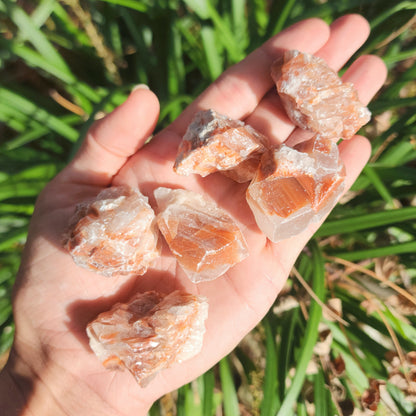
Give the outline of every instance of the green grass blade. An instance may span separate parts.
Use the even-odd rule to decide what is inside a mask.
[[[348,378],[354,386],[354,387],[361,395],[368,386],[368,378],[356,360],[349,352],[348,348],[340,347],[336,341],[333,341],[333,345],[334,351],[342,354],[343,359],[345,363],[345,368],[346,374]]]
[[[171,32],[171,47],[169,48],[168,63],[168,74],[169,96],[174,97],[184,92],[184,85],[182,81],[185,77],[185,65],[183,59],[182,45],[182,41],[179,30],[173,22]],[[183,108],[178,106],[177,111],[175,118],[179,115]]]
[[[4,123],[10,128],[15,131],[22,132],[26,130],[28,126],[28,120],[26,116],[9,105],[4,103],[0,102],[0,121]]]
[[[245,16],[246,6],[246,0],[231,0],[231,14],[233,30],[236,39],[241,45],[246,43],[247,21]]]
[[[234,35],[232,31],[226,22],[210,2],[208,2],[210,17],[214,25],[215,29],[217,33],[217,38],[221,43],[227,52],[229,56],[232,64],[238,62],[244,58],[243,45],[240,44]]]
[[[407,395],[401,390],[396,386],[389,382],[387,382],[386,385],[388,391],[398,408],[401,416],[414,416],[414,412],[415,408],[413,403],[407,400]]]
[[[24,227],[20,227],[15,229],[12,229],[7,232],[0,234],[0,251],[4,251],[6,250],[13,249],[16,243],[23,244],[26,238],[27,232],[27,223]]]
[[[221,51],[218,47],[215,37],[215,32],[213,28],[209,26],[203,26],[200,32],[208,70],[211,81],[213,81],[222,73],[223,69],[223,64],[221,56]]]
[[[388,67],[394,68],[396,64],[402,61],[407,61],[411,59],[415,56],[416,56],[416,49],[410,49],[412,50],[407,50],[399,52],[396,53],[389,56],[385,56],[384,55],[383,60]],[[405,97],[405,99],[407,98],[410,100],[411,97]],[[388,109],[386,105],[386,110]],[[412,102],[414,101],[409,101]]]
[[[277,391],[277,384],[278,376],[277,372],[278,366],[278,362],[275,339],[272,331],[270,321],[267,316],[263,321],[266,337],[266,364],[263,385],[263,399],[260,408],[260,415],[262,416],[275,415],[280,403]]]
[[[120,29],[119,25],[117,21],[111,21],[109,25],[109,30],[112,50],[115,52],[117,57],[118,57],[122,56],[123,52],[122,38],[121,37]]]
[[[384,151],[378,159],[376,164],[383,164],[389,166],[393,166],[402,165],[403,159],[399,157],[397,158],[392,157],[391,153],[391,149],[398,144],[400,145],[404,142],[408,141],[407,135],[414,124],[416,117],[414,112],[412,109],[408,109],[396,119],[392,120],[388,129],[374,139],[372,154],[378,151],[380,147],[384,145],[385,141],[394,135],[395,138]]]
[[[184,0],[184,3],[194,12],[195,12],[200,19],[204,20],[208,19],[210,15],[209,2],[211,0]]]
[[[57,172],[57,163],[53,164],[41,164],[30,167],[18,173],[9,176],[7,180],[0,182],[0,200],[2,201],[10,198],[25,197],[30,197],[37,196],[46,184]]]
[[[388,205],[389,207],[393,207],[394,205],[393,197],[391,195],[389,191],[380,178],[376,172],[371,166],[367,165],[368,166],[365,166],[363,171],[364,173],[367,177],[370,182],[374,187],[382,198]]]
[[[390,210],[361,215],[356,217],[344,218],[325,222],[316,233],[315,235],[320,237],[357,231],[376,228],[376,227],[389,226],[406,221],[416,221],[416,207],[405,207],[395,210]]]
[[[400,92],[407,84],[412,83],[416,77],[416,62],[405,71],[398,74],[394,82],[385,88],[379,99],[370,104],[370,109],[372,105],[377,106],[377,103],[380,99],[382,102],[391,99],[393,100],[400,97]],[[392,54],[391,58],[400,57],[401,53],[396,52]],[[387,64],[389,61],[389,56],[382,58]],[[416,56],[416,52],[409,57],[410,58]],[[412,50],[403,52],[403,53],[412,52]]]
[[[202,406],[201,401],[199,397],[196,397],[191,384],[187,384],[184,396],[184,415],[188,415],[203,416],[202,411]]]
[[[74,77],[66,71],[58,67],[39,53],[35,51],[27,46],[15,43],[8,42],[10,46],[8,46],[9,51],[24,60],[29,66],[41,69],[47,73],[50,74],[64,82],[70,83],[74,82]],[[2,45],[6,44],[3,40]]]
[[[298,403],[297,406],[297,416],[308,416],[307,409],[306,410],[306,405],[303,403]]]
[[[0,184],[0,201],[6,200],[10,198],[23,197],[36,197],[44,187],[48,181],[30,181],[28,182],[21,182],[14,184]]]
[[[322,314],[321,306],[315,302],[311,301],[309,316],[305,333],[299,353],[300,355],[297,359],[296,371],[290,386],[285,395],[285,397],[279,410],[276,416],[287,416],[291,411],[301,390],[306,374],[306,370],[313,354],[313,348],[316,342],[318,335],[318,327]],[[312,288],[319,299],[323,300],[324,296],[324,263],[320,249],[315,241],[312,241],[310,245],[312,254],[313,274],[313,283]]]
[[[90,39],[84,31],[76,23],[73,18],[68,13],[66,9],[57,1],[55,1],[55,4],[52,17],[59,31],[64,33],[65,38],[75,41],[77,45],[84,47],[90,48],[92,46]]]
[[[22,214],[24,215],[31,216],[33,213],[34,208],[33,204],[15,203],[17,204],[9,203],[2,203],[0,206],[0,213],[1,215],[12,214]],[[0,278],[0,282],[1,284],[1,280]]]
[[[99,0],[99,1],[117,5],[120,6],[126,7],[144,13],[148,11],[148,6],[139,1],[135,0]]]
[[[25,145],[36,140],[40,139],[50,132],[50,128],[43,126],[39,123],[33,123],[33,120],[25,126],[30,128],[28,131],[27,127],[23,133],[10,140],[5,143],[4,148],[7,151],[13,150],[17,148]],[[71,115],[60,118],[59,119],[66,124],[71,125],[78,123],[80,121],[80,117],[76,115]]]
[[[378,164],[383,164],[389,166],[393,166],[402,165],[414,159],[416,153],[414,145],[412,144],[410,140],[406,140],[395,143],[388,149],[384,152],[378,160]]]
[[[206,372],[202,377],[203,383],[203,416],[212,416],[215,414],[214,403],[214,397],[215,377],[212,369]]]
[[[324,374],[321,368],[318,372],[314,378],[314,394],[315,414],[321,416],[330,416],[330,410],[328,404],[328,390],[325,384]]]
[[[294,348],[295,336],[295,329],[299,319],[299,308],[297,308],[285,315],[282,324],[281,341],[279,345],[278,362],[278,391],[280,400],[283,400],[285,395],[287,374],[289,370],[291,361],[290,360]]]
[[[416,97],[406,97],[404,98],[398,98],[386,100],[378,100],[374,102],[370,107],[369,105],[371,111],[378,114],[385,111],[410,106],[416,106]],[[416,50],[411,52],[411,57],[416,56]]]
[[[148,416],[159,416],[161,415],[160,402],[161,401],[155,401],[148,413]]]
[[[367,6],[374,6],[374,0],[349,0],[347,1],[328,1],[315,6],[313,6],[317,3],[312,3],[310,6],[306,7],[301,6],[296,8],[292,14],[292,19],[294,18],[298,19],[313,18],[318,16],[326,21],[330,21],[339,16],[346,13],[356,11]]]
[[[41,0],[39,6],[31,13],[30,17],[32,22],[37,28],[41,28],[48,18],[49,18],[53,11],[55,7],[57,1],[55,0]]]
[[[393,244],[386,246],[379,247],[361,250],[356,250],[349,252],[338,252],[336,251],[330,252],[330,254],[344,259],[353,262],[362,260],[370,258],[374,258],[388,256],[403,254],[408,253],[416,253],[416,241],[407,242],[398,244]]]
[[[269,20],[270,26],[268,29],[268,34],[271,36],[276,34],[283,30],[286,25],[287,20],[291,11],[296,4],[296,0],[286,0],[284,4],[283,8],[275,11],[276,15],[275,17]],[[272,7],[279,4],[281,2],[275,2]],[[276,6],[275,7],[277,10]]]
[[[4,353],[10,349],[13,342],[14,336],[14,324],[10,324],[5,327],[2,332],[0,336],[0,354]]]
[[[42,57],[55,67],[64,73],[71,75],[71,72],[65,61],[43,33],[34,23],[29,15],[22,9],[9,1],[6,1],[9,16],[18,28],[20,33],[24,36],[24,38],[29,40]]]
[[[52,131],[48,126],[33,119],[30,114],[28,115],[24,113],[20,109],[13,107],[10,103],[0,102],[0,120],[12,129],[20,134],[0,145],[0,150],[5,150],[7,151],[15,149],[35,140],[39,139]],[[71,114],[63,117],[57,117],[65,124],[71,126],[82,120],[79,116]]]
[[[384,11],[371,21],[371,25],[370,25],[372,30],[383,23],[384,22],[391,18],[391,16],[403,10],[416,10],[416,2],[412,1],[401,1],[403,2],[398,2],[392,7]]]
[[[2,298],[1,300],[0,298],[0,325],[2,325],[10,318],[12,310],[12,306],[10,300],[6,298]]]
[[[16,109],[20,111],[24,114],[43,124],[72,142],[76,142],[79,132],[68,125],[57,117],[49,113],[45,110],[39,107],[33,102],[25,97],[3,87],[0,87],[0,100],[8,103]]]
[[[103,93],[97,92],[97,90],[82,82],[76,80],[76,79],[72,74],[62,70],[46,59],[39,53],[24,45],[9,41],[2,39],[4,40],[0,40],[0,45],[9,50],[13,54],[22,59],[28,66],[37,68],[65,83],[65,89],[72,95],[76,97],[80,96],[78,100],[80,103],[83,102],[85,97],[94,102],[98,102],[102,99]],[[89,107],[84,105],[83,108],[87,111]]]
[[[387,305],[384,305],[384,310],[382,312],[395,332],[397,334],[401,335],[405,339],[411,342],[416,347],[416,329],[411,325],[402,320],[395,316]]]
[[[125,23],[130,34],[134,42],[134,45],[137,50],[135,62],[135,71],[137,75],[135,80],[138,83],[148,84],[149,78],[147,72],[148,68],[150,68],[150,60],[146,60],[140,59],[140,57],[148,55],[148,49],[144,37],[144,33],[145,28],[143,23],[142,27],[138,27],[136,18],[135,20],[130,11],[124,8],[120,8],[120,14]]]
[[[30,127],[30,130],[23,133],[17,136],[14,139],[7,141],[3,148],[7,151],[12,150],[42,137],[50,131],[47,127],[44,127],[40,125],[34,125],[32,123],[28,123],[27,127]],[[15,128],[18,132],[20,130]]]
[[[238,400],[233,378],[227,356],[220,361],[219,366],[220,377],[223,394],[224,416],[239,416],[240,414],[238,404]]]
[[[271,19],[269,14],[270,12],[269,8],[267,4],[261,0],[249,0],[248,20],[248,24],[250,31],[250,46],[249,50],[255,49],[251,46],[260,44],[263,39],[266,32],[268,23]]]
[[[186,392],[189,388],[189,387],[188,383],[177,390],[176,408],[177,414],[181,415],[185,415],[185,402]]]

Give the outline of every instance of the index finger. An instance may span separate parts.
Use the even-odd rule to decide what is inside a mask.
[[[322,19],[312,18],[294,24],[270,39],[257,49],[247,56],[244,60],[228,69],[189,106],[185,110],[167,129],[181,136],[185,133],[186,129],[195,113],[200,110],[211,108],[232,118],[243,119],[254,110],[261,99],[271,87],[273,82],[270,76],[270,67],[273,61],[281,55],[287,49],[299,49],[306,52],[313,53],[320,49],[328,40],[330,33],[329,27]]]

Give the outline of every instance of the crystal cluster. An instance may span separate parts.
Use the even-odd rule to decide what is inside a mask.
[[[99,193],[95,200],[78,205],[67,238],[66,247],[78,265],[107,276],[134,273],[140,275],[144,274],[152,262],[159,256],[158,241],[158,234],[155,215],[146,198],[137,189],[122,186],[108,188]]]
[[[311,222],[320,220],[332,209],[344,188],[344,180],[345,172],[343,164],[339,156],[337,144],[328,139],[323,139],[318,136],[293,148],[287,146],[283,144],[263,155],[259,169],[255,177],[247,189],[247,201],[261,230],[271,241],[276,242],[293,236],[304,230]]]
[[[336,140],[341,138],[349,139],[365,124],[369,121],[371,115],[368,109],[359,101],[357,92],[351,83],[344,83],[332,69],[321,58],[294,50],[285,52],[283,59],[277,61],[272,65],[271,74],[276,84],[277,91],[282,101],[289,118],[297,125],[304,129],[312,130],[324,137]]]
[[[196,173],[204,177],[214,172],[220,171],[238,182],[246,182],[252,179],[258,166],[261,155],[266,149],[267,139],[250,126],[239,120],[233,120],[210,109],[198,112],[189,126],[180,144],[177,157],[173,169],[178,173],[184,175]]]
[[[349,83],[343,83],[322,59],[296,51],[287,51],[282,59],[272,65],[272,77],[288,115],[298,127],[316,132],[314,137],[291,148],[284,144],[272,148],[265,137],[241,121],[231,119],[212,110],[202,111],[196,114],[179,147],[174,169],[179,174],[187,175],[195,173],[204,176],[220,171],[240,183],[251,181],[245,196],[261,231],[274,243],[304,231],[312,222],[320,221],[333,207],[344,189],[345,170],[335,140],[351,138],[370,118],[369,110],[359,102],[357,93]],[[195,283],[212,280],[226,273],[228,269],[248,256],[248,248],[241,230],[230,216],[213,202],[194,192],[182,189],[156,188],[154,195],[158,208],[157,218],[143,195],[139,191],[126,187],[112,187],[100,193],[95,201],[79,206],[66,246],[78,264],[106,275],[133,273],[144,274],[151,263],[159,255],[157,226],[186,275]],[[201,349],[208,306],[207,299],[178,291],[165,295],[152,291],[135,295],[129,302],[115,304],[111,310],[101,313],[87,328],[91,348],[108,369],[128,369],[143,387],[158,371],[196,355]]]
[[[205,298],[178,291],[165,295],[152,291],[136,295],[126,303],[118,303],[109,310],[100,314],[96,319],[88,324],[87,329],[91,348],[106,368],[111,369],[128,369],[134,376],[140,385],[145,386],[157,372],[172,365],[189,359],[201,351],[203,337],[205,330],[204,323],[207,317],[208,305]]]
[[[216,206],[214,202],[206,199],[197,193],[181,189],[172,189],[160,187],[156,189],[154,193],[160,212],[157,217],[158,226],[170,249],[189,278],[195,283],[212,280],[224,274],[230,267],[244,259],[248,254],[248,249],[242,233],[232,218],[223,210]]]

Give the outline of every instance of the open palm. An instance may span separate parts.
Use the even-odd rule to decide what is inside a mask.
[[[243,120],[267,136],[274,144],[295,136],[296,130],[283,111],[269,74],[271,63],[287,49],[296,49],[322,56],[334,70],[339,70],[366,39],[369,31],[367,22],[358,15],[349,15],[337,20],[329,28],[322,20],[312,19],[298,23],[271,39],[241,62],[228,70],[213,84],[173,123],[145,144],[157,121],[159,106],[156,96],[147,89],[140,88],[133,91],[125,103],[91,128],[82,147],[70,165],[47,186],[38,201],[15,290],[14,305],[16,328],[16,338],[11,360],[20,360],[27,369],[41,379],[55,401],[61,397],[61,408],[69,414],[83,414],[80,409],[89,408],[89,415],[143,414],[155,399],[200,375],[234,348],[244,335],[254,327],[269,309],[283,285],[296,258],[317,227],[312,228],[293,238],[274,244],[267,240],[257,227],[245,199],[246,184],[238,184],[219,174],[203,178],[196,176],[185,177],[175,174],[172,168],[179,142],[194,114],[201,109],[211,108],[230,117]],[[192,285],[165,246],[160,258],[144,276],[106,278],[77,267],[62,247],[62,237],[76,203],[95,195],[109,184],[126,184],[139,187],[154,206],[153,191],[158,186],[178,187],[195,190],[214,200],[237,220],[247,240],[250,255],[216,281]],[[162,372],[145,388],[140,388],[128,372],[113,372],[105,370],[89,349],[85,329],[86,324],[100,312],[109,309],[116,301],[126,301],[134,292],[154,289],[166,293],[179,288],[206,296],[210,304],[203,349],[195,358]],[[377,57],[365,56],[358,59],[344,74],[344,79],[354,83],[362,102],[367,103],[383,84],[386,73],[383,63]],[[339,146],[347,171],[347,188],[351,185],[367,161],[371,149],[365,138],[357,136]]]

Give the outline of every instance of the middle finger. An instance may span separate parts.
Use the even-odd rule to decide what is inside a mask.
[[[330,27],[330,36],[327,42],[315,55],[324,59],[333,70],[338,71],[362,45],[368,37],[369,31],[369,26],[367,21],[362,17],[358,15],[348,15],[340,18],[333,22]],[[259,104],[252,114],[244,121],[257,129],[277,143],[283,142],[291,133],[295,127],[287,115],[277,94],[275,87],[273,87]]]

